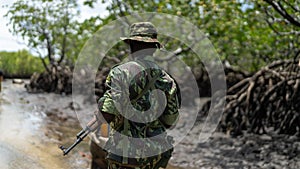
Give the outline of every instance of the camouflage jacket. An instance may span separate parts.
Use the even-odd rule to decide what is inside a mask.
[[[148,162],[151,156],[154,157],[172,148],[172,143],[166,133],[166,126],[171,126],[176,123],[179,115],[178,110],[180,106],[180,93],[177,84],[173,78],[150,59],[146,58],[128,62],[113,68],[110,72],[106,80],[107,89],[104,95],[98,101],[100,111],[114,115],[114,119],[110,122],[111,130],[109,138],[105,148],[108,152],[108,158],[122,164],[129,164],[133,163],[144,164]]]

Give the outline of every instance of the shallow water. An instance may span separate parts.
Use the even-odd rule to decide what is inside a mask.
[[[69,168],[64,161],[57,157],[58,153],[52,150],[57,150],[57,146],[51,142],[51,140],[46,137],[41,129],[44,128],[45,121],[43,112],[40,112],[36,104],[30,102],[29,94],[25,90],[23,85],[12,84],[9,80],[3,81],[2,90],[0,94],[0,129],[1,133],[0,142],[0,169],[12,169],[29,168],[33,169],[48,168]]]
[[[11,146],[10,144],[0,142],[0,167],[4,169],[8,169],[23,168],[43,168],[39,163],[39,161],[31,158],[24,153]]]

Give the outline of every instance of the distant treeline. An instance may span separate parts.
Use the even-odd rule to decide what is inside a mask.
[[[26,50],[19,50],[21,51],[13,52],[8,52],[4,51],[0,52],[0,70],[2,70],[4,74],[4,78],[30,78],[31,75],[35,72],[42,72],[44,69],[43,64],[42,66],[40,58],[36,57],[31,54]]]

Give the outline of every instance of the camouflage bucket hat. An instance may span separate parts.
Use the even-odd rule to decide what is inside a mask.
[[[120,39],[127,43],[129,43],[130,40],[140,41],[150,43],[157,43],[161,48],[161,44],[160,43],[157,39],[157,31],[155,27],[152,23],[148,22],[139,22],[137,23],[133,23],[130,27],[130,33],[129,37],[121,37]]]

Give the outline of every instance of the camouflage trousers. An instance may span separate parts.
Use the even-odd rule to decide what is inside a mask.
[[[124,165],[113,162],[115,161],[108,160],[108,169],[164,169],[162,168],[161,168],[159,163],[160,159],[160,155],[159,157],[155,158],[153,161],[148,164],[144,166],[138,166],[138,167],[136,166]]]
[[[106,155],[107,153],[99,146],[93,141],[90,141],[90,150],[92,157],[91,167],[89,168],[94,169],[107,169],[108,166],[107,165]]]
[[[164,155],[164,154],[159,155],[150,161],[147,165],[141,166],[135,166],[120,164],[108,159],[106,159],[107,153],[106,151],[99,146],[93,141],[90,141],[90,150],[92,157],[91,169],[163,169],[167,164],[169,160],[170,156],[167,157],[167,161],[166,159]],[[172,150],[168,150],[171,151],[172,153]]]
[[[92,156],[92,160],[90,168],[93,169],[157,169],[161,168],[158,166],[160,166],[158,162],[160,161],[160,157],[155,158],[152,162],[147,165],[143,166],[136,167],[132,166],[126,166],[118,164],[106,159],[106,157],[107,153],[93,141],[90,141],[90,149]]]

